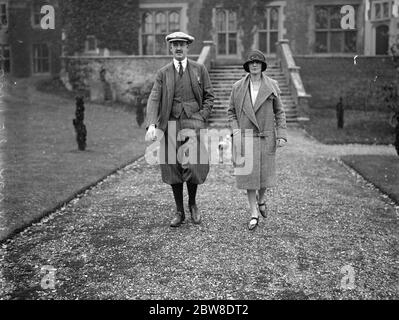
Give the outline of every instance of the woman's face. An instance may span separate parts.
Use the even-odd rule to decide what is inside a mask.
[[[256,75],[260,74],[262,70],[262,63],[258,61],[253,61],[249,63],[249,69],[251,74]]]

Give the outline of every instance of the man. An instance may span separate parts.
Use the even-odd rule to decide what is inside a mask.
[[[174,60],[162,68],[157,72],[154,85],[147,103],[146,136],[146,141],[155,141],[160,129],[164,134],[161,140],[161,158],[161,173],[163,182],[171,185],[177,210],[170,227],[178,227],[185,221],[185,215],[183,201],[183,185],[186,181],[189,198],[188,206],[193,222],[198,225],[201,221],[201,216],[196,203],[197,186],[205,181],[209,171],[209,165],[205,148],[200,138],[200,129],[205,128],[205,123],[212,111],[214,96],[208,73],[205,66],[188,59],[187,56],[189,45],[194,41],[193,37],[182,32],[176,32],[166,36]],[[194,145],[197,153],[196,161],[188,162],[182,162],[181,150],[193,152],[189,145]],[[194,132],[194,136],[184,136],[183,131]],[[199,161],[205,157],[207,161]]]

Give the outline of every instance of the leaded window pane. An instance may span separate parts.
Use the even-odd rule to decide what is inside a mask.
[[[154,36],[152,35],[144,35],[142,38],[142,43],[143,55],[151,55],[153,54],[154,42]]]
[[[237,29],[237,16],[236,12],[230,10],[228,15],[229,21],[228,30],[231,31],[236,31]]]
[[[278,8],[273,7],[270,11],[270,29],[273,30],[278,30],[278,25],[279,15]]]
[[[320,53],[324,53],[328,51],[327,41],[327,37],[328,33],[326,32],[316,32],[315,47],[315,52]]]
[[[316,10],[316,29],[327,29],[328,27],[328,9],[325,7],[317,7]]]
[[[153,31],[153,23],[152,14],[148,13],[145,13],[143,16],[143,33],[152,33]]]
[[[176,12],[171,12],[169,15],[169,32],[175,32],[179,30],[180,28],[180,17],[178,13]]]
[[[357,32],[355,31],[347,31],[349,32],[345,32],[345,43],[344,52],[352,53],[356,52],[356,44]]]
[[[165,44],[165,39],[166,35],[156,35],[155,40],[156,38],[155,45],[155,53],[156,55],[160,55],[165,54],[165,49],[166,51]]]
[[[261,30],[267,30],[268,28],[268,10],[265,8],[262,15],[261,13],[260,16],[260,20],[259,18],[258,28]]]
[[[226,31],[226,15],[224,11],[225,10],[218,10],[217,15],[217,31]]]
[[[276,53],[277,49],[276,51],[276,43],[278,40],[278,32],[271,32],[270,35],[270,53]]]
[[[47,45],[48,44],[37,44],[33,45],[33,55],[34,59],[33,63],[34,67],[34,73],[44,73],[49,72],[50,68],[49,67],[49,49]]]
[[[237,38],[236,33],[230,33],[229,36],[229,54],[236,54],[237,52]]]
[[[342,52],[342,48],[343,38],[343,33],[341,32],[334,32],[330,33],[330,52]]]
[[[163,13],[158,13],[156,14],[155,27],[155,33],[159,34],[160,33],[166,33],[167,31],[167,26],[166,15]]]
[[[382,4],[378,3],[373,4],[375,5],[375,18],[377,19],[381,19],[382,16],[381,15],[382,11],[381,13],[381,5]]]
[[[219,54],[223,55],[227,53],[226,50],[226,35],[225,33],[221,33],[219,34],[218,35],[218,54]]]
[[[331,7],[330,10],[330,28],[333,29],[341,29],[341,22],[342,16],[340,12],[340,8],[341,9],[338,5],[337,7]]]
[[[383,18],[387,18],[386,19],[390,17],[389,10],[389,3],[387,2],[385,2],[382,4],[383,8]]]
[[[259,50],[263,52],[268,52],[267,39],[267,32],[259,32]]]

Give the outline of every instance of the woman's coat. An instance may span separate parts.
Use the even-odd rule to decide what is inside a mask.
[[[286,119],[280,96],[280,92],[277,82],[263,74],[261,78],[261,84],[254,106],[252,103],[249,86],[250,82],[250,74],[233,85],[228,112],[229,121],[232,129],[241,129],[241,134],[233,135],[233,140],[241,137],[241,152],[235,148],[233,151],[236,160],[239,154],[244,157],[245,161],[252,162],[252,170],[244,173],[237,171],[236,178],[238,189],[256,190],[276,186],[276,166],[275,162],[276,146],[276,140],[279,138],[287,140]],[[253,147],[251,148],[248,139],[253,139]]]

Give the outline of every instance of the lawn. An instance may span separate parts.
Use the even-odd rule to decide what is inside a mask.
[[[350,143],[373,144],[393,144],[394,140],[394,128],[389,125],[390,112],[353,110],[345,110],[344,119],[345,121],[343,129],[337,129],[336,113],[335,109],[322,109],[310,108],[310,121],[304,124],[305,130],[312,136],[321,142],[327,144],[343,144]]]
[[[74,99],[75,96],[79,94],[81,95],[85,94],[88,95],[87,93],[71,91],[68,91],[65,87],[62,82],[59,78],[54,78],[50,79],[47,78],[40,80],[35,83],[35,86],[38,91],[45,93],[50,93],[58,96],[61,97],[69,99]]]
[[[5,97],[0,101],[2,111],[0,115],[5,128],[2,132],[3,142],[1,146],[1,164],[3,183],[0,213],[0,241],[22,227],[41,217],[82,189],[97,181],[127,163],[132,161],[142,155],[145,149],[144,136],[145,130],[136,124],[136,114],[117,108],[89,103],[85,104],[85,122],[87,129],[87,151],[78,151],[72,119],[75,118],[75,100],[65,97],[58,97],[36,92],[24,100],[25,94],[22,89],[17,98]]]
[[[365,178],[391,197],[399,204],[399,156],[377,155],[349,155],[341,158],[344,162],[356,170]]]

